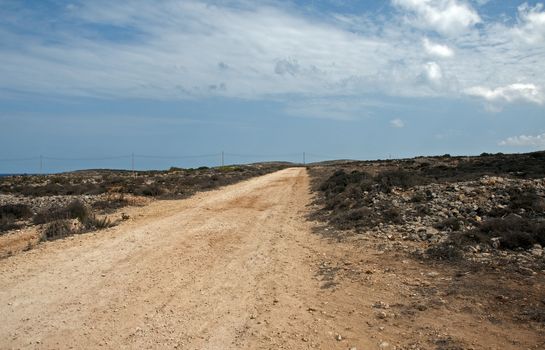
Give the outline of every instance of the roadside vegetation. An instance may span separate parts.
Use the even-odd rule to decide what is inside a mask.
[[[236,165],[212,168],[204,167],[193,169],[186,169],[173,167],[166,171],[142,171],[90,170],[48,175],[25,175],[5,177],[0,178],[0,235],[14,234],[26,228],[35,227],[41,232],[40,240],[51,240],[73,235],[107,228],[130,218],[120,211],[125,207],[156,200],[182,199],[201,191],[206,191],[285,168],[288,163],[261,163],[249,165]]]
[[[315,218],[327,222],[341,231],[352,230],[359,233],[393,225],[395,230],[410,236],[410,232],[403,232],[417,228],[437,236],[431,241],[437,244],[445,244],[464,250],[468,246],[479,244],[484,248],[509,250],[528,249],[545,245],[545,151],[527,154],[513,155],[496,155],[484,154],[478,157],[452,157],[448,156],[390,161],[362,162],[351,162],[312,167],[313,185],[318,194],[316,202],[321,208],[313,214]]]

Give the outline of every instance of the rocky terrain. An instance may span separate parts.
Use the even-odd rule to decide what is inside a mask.
[[[450,282],[434,285],[435,295],[459,294],[475,304],[488,305],[495,319],[535,323],[541,330],[545,324],[545,292],[542,287],[545,277],[545,152],[517,155],[483,155],[479,157],[453,157],[449,156],[390,161],[332,163],[309,168],[316,194],[315,209],[310,217],[323,223],[319,233],[339,241],[363,241],[379,252],[393,255],[443,271]]]

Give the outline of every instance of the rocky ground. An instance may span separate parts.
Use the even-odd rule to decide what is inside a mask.
[[[423,296],[427,304],[442,301],[432,296],[458,294],[488,309],[492,319],[497,319],[535,323],[538,328],[545,326],[545,292],[541,287],[545,279],[545,164],[542,153],[519,155],[486,155],[470,158],[439,157],[392,161],[334,163],[310,168],[316,194],[315,209],[311,217],[325,223],[318,232],[337,241],[363,242],[367,247],[372,246],[375,251],[397,256],[403,261],[416,261],[440,271],[442,276],[449,276],[446,280],[435,284],[432,295]],[[435,275],[423,275],[424,279],[437,279]]]
[[[519,173],[488,174],[479,167],[473,168],[473,175],[466,164],[475,160],[467,159],[451,161],[449,176],[426,176],[434,170],[422,171],[413,160],[383,163],[360,163],[312,168],[316,189],[321,195],[318,200],[324,206],[314,215],[340,230],[350,230],[384,239],[394,248],[408,249],[406,242],[421,242],[413,252],[424,257],[442,260],[454,260],[467,259],[489,264],[510,262],[526,273],[532,274],[531,269],[544,270],[545,265],[545,178],[533,174],[529,177],[522,167]],[[435,167],[445,167],[445,158],[437,158]],[[540,158],[534,157],[536,163],[540,162]],[[461,176],[456,176],[457,170]]]

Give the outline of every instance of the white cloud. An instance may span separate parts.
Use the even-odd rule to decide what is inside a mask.
[[[499,146],[505,146],[528,147],[545,147],[545,133],[533,136],[528,135],[524,135],[509,137],[506,139],[499,142]]]
[[[501,101],[506,102],[526,101],[541,104],[545,103],[545,97],[540,88],[533,84],[528,84],[517,83],[493,89],[481,86],[477,86],[466,89],[465,93],[472,96],[480,97],[488,101],[493,102]]]
[[[409,12],[415,16],[410,22],[419,27],[430,28],[440,33],[448,35],[456,35],[466,31],[482,20],[477,12],[469,4],[462,1],[454,0],[392,0],[393,4]]]
[[[278,60],[275,66],[275,73],[280,75],[289,74],[293,76],[295,76],[299,71],[300,67],[297,61],[298,60],[284,59],[280,59],[282,60]]]
[[[433,86],[439,86],[442,82],[443,77],[443,73],[441,67],[435,62],[427,62],[423,67],[423,71],[422,76],[423,80]]]
[[[431,42],[428,38],[424,38],[423,41],[423,45],[427,53],[434,56],[442,58],[447,58],[451,57],[455,54],[454,53],[452,49],[446,45],[436,44]]]
[[[44,32],[42,23],[27,19],[27,12],[0,13],[0,89],[5,91],[78,96],[164,99],[197,98],[217,95],[240,98],[271,98],[284,101],[295,98],[303,102],[348,97],[332,110],[316,104],[306,108],[289,106],[302,113],[343,118],[361,115],[361,107],[355,102],[373,94],[410,97],[436,96],[458,98],[464,94],[481,97],[493,104],[521,101],[533,103],[545,101],[540,87],[545,87],[545,45],[529,46],[515,39],[514,31],[524,27],[526,23],[539,23],[533,16],[542,9],[534,7],[520,10],[520,23],[509,27],[503,24],[486,22],[476,31],[466,31],[480,19],[468,2],[459,0],[394,0],[396,7],[407,10],[388,19],[363,15],[322,17],[309,14],[297,7],[280,2],[164,0],[159,2],[135,1],[129,5],[105,0],[75,1],[69,10],[59,14],[54,28]],[[417,30],[405,20],[407,13],[414,19],[420,18],[421,28],[432,28],[444,33],[465,32],[465,35],[439,38],[434,33]],[[10,25],[3,25],[3,19],[10,20]]]
[[[394,128],[402,128],[406,125],[405,124],[401,119],[397,118],[390,121],[390,126]]]
[[[527,43],[532,44],[541,44],[545,42],[545,11],[543,11],[543,4],[539,3],[532,7],[525,3],[519,7],[518,10],[520,23],[513,29],[514,33],[518,39],[521,39]]]

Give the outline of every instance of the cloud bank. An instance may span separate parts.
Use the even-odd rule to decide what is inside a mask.
[[[539,147],[537,148],[545,147],[545,133],[533,136],[528,135],[524,135],[509,137],[506,139],[499,142],[500,147],[501,146],[527,147]]]
[[[408,97],[480,98],[487,103],[524,103],[543,104],[545,81],[545,13],[541,4],[520,6],[512,24],[486,19],[469,2],[460,0],[392,0],[390,10],[385,16],[368,17],[364,14],[319,16],[291,3],[271,2],[256,3],[243,1],[218,2],[176,1],[168,0],[152,2],[135,0],[125,3],[98,0],[94,1],[75,1],[46,13],[19,8],[16,1],[0,13],[0,87],[3,91],[111,98],[187,99],[219,96],[252,99],[268,98],[281,99],[287,96],[315,99],[342,96],[354,99],[372,94]]]

